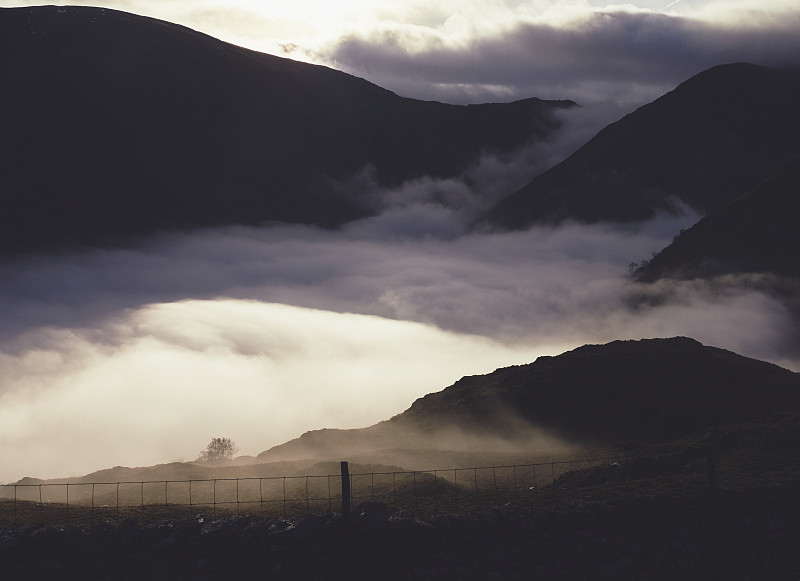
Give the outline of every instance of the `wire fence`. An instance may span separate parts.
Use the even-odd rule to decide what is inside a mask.
[[[300,515],[330,512],[349,512],[350,503],[382,502],[395,511],[408,510],[417,513],[463,513],[502,502],[523,502],[547,487],[553,487],[564,473],[623,462],[619,456],[543,463],[411,471],[349,473],[344,461],[341,474],[124,482],[79,482],[0,485],[0,526],[11,527],[52,524],[64,526],[83,526],[132,518],[145,522],[168,521],[189,518],[217,519],[231,516],[272,517],[292,518]]]

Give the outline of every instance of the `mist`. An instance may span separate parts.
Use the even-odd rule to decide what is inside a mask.
[[[793,332],[784,305],[752,287],[681,282],[641,285],[631,281],[627,268],[660,250],[680,231],[698,220],[697,214],[665,215],[644,224],[567,225],[505,233],[471,232],[471,220],[495,200],[565,157],[617,114],[616,109],[585,107],[566,113],[559,138],[503,156],[486,156],[463,174],[449,180],[417,179],[391,191],[377,187],[368,168],[339,187],[353,195],[369,196],[377,214],[336,231],[289,225],[220,228],[184,233],[163,233],[127,246],[25,256],[0,262],[0,435],[5,443],[0,481],[76,475],[116,465],[135,466],[194,459],[213,435],[233,438],[243,454],[253,456],[313,429],[366,427],[402,412],[418,397],[443,389],[465,375],[488,373],[499,367],[532,362],[540,355],[555,355],[587,343],[681,335],[798,370],[800,361],[787,342]]]
[[[237,228],[169,237],[147,248],[77,253],[20,265],[3,265],[3,280],[15,280],[16,293],[3,286],[2,307],[9,319],[0,348],[0,430],[7,445],[0,480],[78,474],[114,465],[145,465],[195,457],[211,436],[224,435],[237,441],[243,454],[254,455],[312,429],[365,427],[403,411],[419,396],[442,389],[464,375],[487,373],[501,366],[526,363],[582,345],[618,339],[686,335],[712,345],[798,369],[798,362],[781,347],[790,332],[782,304],[757,291],[731,290],[719,293],[698,284],[676,283],[655,302],[634,304],[630,298],[642,290],[627,278],[627,265],[662,247],[686,219],[663,218],[636,229],[576,225],[503,234],[471,234],[448,239],[430,237],[382,240],[363,236],[363,223],[341,233],[295,227]]]

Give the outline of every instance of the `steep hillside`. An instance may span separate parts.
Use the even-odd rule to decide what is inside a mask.
[[[590,223],[601,221],[637,221],[651,218],[659,211],[675,211],[682,202],[704,213],[718,209],[781,169],[800,153],[800,143],[795,139],[800,129],[800,82],[796,74],[743,63],[716,66],[691,78],[669,93],[605,128],[574,154],[502,201],[485,215],[481,223],[485,227],[520,229],[536,224],[557,224],[569,219]]]
[[[800,156],[779,172],[761,183],[746,194],[710,214],[676,238],[673,243],[636,271],[635,279],[645,282],[651,282],[663,277],[676,278],[703,278],[727,274],[758,273],[795,277],[800,277],[800,263],[797,259],[797,250],[800,246]]]
[[[334,70],[249,51],[169,23],[102,8],[45,6],[0,9],[0,120],[3,130],[0,170],[4,178],[0,199],[0,252],[75,243],[89,243],[162,229],[277,220],[333,226],[373,212],[372,201],[349,195],[334,184],[371,165],[379,182],[390,187],[415,176],[455,176],[484,151],[506,151],[547,135],[558,125],[550,113],[573,103],[531,99],[508,104],[455,106],[403,98],[365,81]]]

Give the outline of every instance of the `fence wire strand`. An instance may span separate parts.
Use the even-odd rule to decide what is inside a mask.
[[[133,518],[146,522],[184,518],[204,518],[209,510],[213,520],[229,516],[276,517],[288,518],[305,514],[332,512],[342,500],[340,474],[177,480],[19,484],[0,485],[0,527],[15,527],[28,524],[75,524],[81,526]],[[556,485],[559,477],[570,471],[623,461],[619,456],[569,461],[462,468],[377,472],[349,473],[349,500],[357,504],[365,502],[381,502],[396,510],[458,513],[500,502],[518,502],[540,490],[543,485]],[[542,483],[542,469],[551,476]]]

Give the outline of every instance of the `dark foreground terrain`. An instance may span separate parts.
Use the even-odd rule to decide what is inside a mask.
[[[798,580],[800,565],[800,482],[796,452],[800,443],[800,413],[791,413],[713,430],[666,444],[630,444],[625,459],[593,468],[566,472],[552,484],[516,491],[512,498],[463,509],[462,514],[442,514],[428,508],[392,510],[384,504],[371,502],[355,505],[348,519],[332,512],[292,519],[237,517],[214,519],[195,514],[192,518],[146,524],[134,519],[97,523],[91,526],[31,525],[0,529],[0,579],[275,579],[395,579],[700,580]]]
[[[796,374],[681,338],[583,347],[559,357],[464,380],[413,405],[417,418],[432,409],[476,409],[468,403],[478,396],[508,398],[525,388],[553,407],[557,401],[545,380],[562,367],[560,386],[567,398],[575,386],[584,386],[584,409],[593,408],[597,417],[577,415],[560,425],[560,432],[579,423],[594,427],[594,437],[614,441],[620,457],[592,468],[567,470],[551,480],[517,481],[505,496],[480,497],[466,482],[447,484],[439,473],[439,486],[425,488],[425,479],[415,479],[413,496],[397,487],[393,508],[374,502],[354,506],[349,519],[330,512],[295,518],[211,518],[207,515],[148,523],[125,519],[129,512],[103,524],[93,514],[85,527],[20,525],[23,501],[4,500],[18,526],[0,530],[0,579],[303,579],[394,580],[439,579],[650,580],[800,580],[800,412],[796,405]],[[660,402],[659,413],[647,410],[647,398],[631,392],[620,373]],[[609,395],[623,393],[625,397],[613,398],[615,409],[600,406],[590,395],[598,389]],[[622,431],[609,431],[613,417],[628,427]],[[663,353],[674,369],[662,366],[654,353]],[[65,521],[76,523],[78,507]],[[633,421],[644,414],[650,423]],[[320,510],[337,510],[335,502]]]
[[[134,520],[115,526],[97,526],[92,529],[32,528],[4,532],[0,538],[3,578],[12,579],[421,579],[796,579],[800,568],[799,486],[784,485],[758,491],[721,496],[716,512],[713,503],[704,497],[672,498],[636,495],[611,501],[576,501],[566,506],[530,508],[507,506],[467,516],[441,516],[425,519],[390,514],[382,504],[360,505],[349,522],[333,515],[306,517],[297,521],[234,519],[213,523],[196,520],[175,524],[141,526]]]

